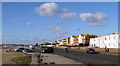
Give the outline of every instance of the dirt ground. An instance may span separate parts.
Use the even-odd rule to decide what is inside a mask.
[[[23,55],[24,55],[26,54],[16,52],[10,51],[12,52],[5,52],[4,48],[2,51],[2,64],[16,64],[13,59],[19,57]]]

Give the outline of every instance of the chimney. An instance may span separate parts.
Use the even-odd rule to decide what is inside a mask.
[[[111,33],[114,34],[116,33]]]

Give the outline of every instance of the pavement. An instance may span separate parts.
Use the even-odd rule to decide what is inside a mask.
[[[76,50],[69,50],[68,54],[67,52],[66,54],[65,49],[57,48],[55,48],[55,50],[54,54],[57,54],[63,56],[67,58],[69,58],[75,61],[80,62],[84,64],[118,64],[118,55],[114,55],[102,54],[88,54],[88,53]]]
[[[44,63],[51,64],[49,63],[58,64],[82,64],[82,63],[75,61],[71,59],[67,58],[66,57],[54,54],[50,53],[52,54],[46,53],[42,53],[43,58],[42,56],[43,62]]]
[[[37,60],[39,60],[34,56],[36,55],[32,55],[32,59],[31,64],[38,64]]]
[[[42,56],[43,62],[41,63],[46,64],[82,64],[82,63],[75,61],[71,59],[67,58],[63,56],[58,55],[51,53],[41,53],[41,58]],[[32,60],[30,66],[34,64],[37,66],[39,66],[39,63],[36,61],[38,60],[34,54],[35,53],[29,53],[27,54],[32,56]]]

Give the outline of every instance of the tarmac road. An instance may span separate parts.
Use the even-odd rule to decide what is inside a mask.
[[[69,50],[68,54],[67,52],[66,54],[65,49],[58,48],[54,48],[55,50],[54,54],[56,54],[69,58],[78,62],[80,62],[84,64],[118,64],[118,56],[113,55],[101,54],[89,54],[84,52],[72,50]]]

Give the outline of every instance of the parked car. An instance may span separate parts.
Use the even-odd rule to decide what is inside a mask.
[[[22,51],[26,48],[19,48],[14,50],[17,52],[24,52]]]
[[[53,53],[54,51],[55,50],[51,47],[46,47],[42,49],[41,52],[44,53]]]
[[[91,54],[95,54],[96,52],[94,49],[90,48],[89,47],[86,51],[86,52]]]
[[[26,48],[22,51],[25,52],[34,52],[31,50]]]

